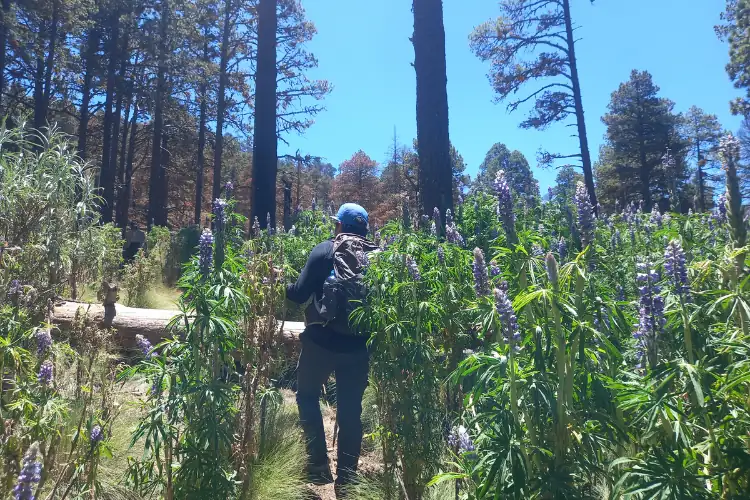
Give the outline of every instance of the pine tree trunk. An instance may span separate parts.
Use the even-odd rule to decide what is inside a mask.
[[[88,127],[90,116],[90,103],[92,95],[92,87],[94,71],[94,57],[98,48],[99,36],[98,30],[91,28],[86,35],[86,45],[82,62],[84,67],[82,91],[81,89],[82,98],[80,110],[80,118],[78,132],[78,154],[83,161],[87,160],[87,149]]]
[[[120,217],[118,226],[124,230],[127,228],[129,221],[129,210],[131,201],[132,183],[132,175],[135,152],[138,114],[138,107],[134,104],[134,110],[130,125],[131,129],[129,135],[129,141],[127,157],[124,176],[125,180],[124,187],[120,195],[120,199],[118,200],[118,204],[121,208],[119,212]]]
[[[150,171],[149,194],[149,206],[147,223],[149,228],[155,225],[162,226],[166,225],[166,213],[161,207],[166,205],[160,199],[163,189],[161,185],[163,181],[162,144],[164,124],[164,101],[167,92],[166,71],[167,43],[170,5],[168,0],[164,0],[161,4],[161,15],[159,32],[158,60],[156,90],[153,123],[152,158]]]
[[[3,109],[5,89],[6,85],[5,72],[7,57],[8,28],[7,24],[10,19],[10,0],[2,0],[2,9],[0,9],[0,111],[4,117],[6,113]]]
[[[267,225],[266,214],[270,214],[271,227],[276,227],[276,208],[277,146],[276,119],[277,88],[276,57],[276,37],[277,21],[276,0],[259,0],[258,9],[258,47],[256,71],[256,88],[253,156],[252,205],[251,217],[258,217],[261,227],[265,229]]]
[[[570,68],[578,135],[581,155],[584,180],[592,206],[594,207],[595,213],[598,213],[598,202],[595,192],[595,188],[592,164],[589,150],[582,98],[577,66],[577,61],[575,53],[575,40],[573,31],[569,0],[563,0],[563,7],[565,19],[567,45]]]
[[[703,168],[700,145],[700,141],[696,141],[697,143],[697,169],[699,189],[699,203],[697,208],[701,213],[705,211],[705,185],[703,173]]]
[[[44,86],[42,98],[42,103],[39,109],[39,116],[35,115],[35,128],[40,129],[46,124],[49,107],[51,101],[52,85],[52,76],[54,69],[54,63],[58,37],[60,8],[59,4],[59,0],[53,0],[52,18],[50,29],[49,47],[44,66]]]
[[[120,227],[122,219],[122,212],[123,208],[121,202],[123,199],[123,192],[126,187],[126,173],[125,169],[126,163],[126,156],[130,122],[130,115],[133,97],[132,92],[132,86],[129,86],[129,90],[126,99],[125,113],[123,119],[123,127],[122,140],[120,141],[119,164],[117,169],[118,173],[118,179],[119,189],[117,193],[117,199],[115,217],[116,224]]]
[[[112,160],[113,143],[117,145],[117,137],[113,137],[115,117],[113,111],[113,102],[115,98],[116,74],[118,59],[119,23],[119,12],[115,11],[111,17],[111,31],[107,46],[108,60],[104,119],[103,123],[102,156],[100,171],[100,186],[102,190],[102,203],[100,209],[102,222],[107,223],[112,221],[114,201],[114,191],[115,177],[114,164]]]
[[[445,45],[445,33],[443,19],[442,0],[413,0],[414,27],[413,42],[415,55],[414,67],[416,72],[417,116],[417,144],[419,160],[419,188],[423,213],[432,214],[433,208],[437,207],[443,215],[447,209],[453,209],[453,185],[450,152]]]
[[[226,110],[226,95],[225,97],[228,76],[227,73],[228,69],[229,49],[231,26],[231,13],[232,5],[230,0],[226,0],[225,5],[224,21],[222,33],[222,38],[219,74],[219,86],[217,98],[217,119],[215,143],[213,173],[212,201],[221,197],[222,181],[223,128]]]
[[[33,121],[34,129],[41,130],[44,126],[46,122],[46,108],[44,104],[44,60],[41,56],[36,58],[36,63],[34,79],[34,90],[33,94],[34,100],[34,116]]]
[[[207,77],[204,71],[202,76],[202,80],[199,91],[200,97],[199,125],[198,140],[198,150],[196,168],[195,202],[194,215],[194,224],[198,226],[201,224],[201,217],[203,202],[205,155],[207,112],[207,98],[208,86]],[[207,40],[204,44],[203,62],[207,64],[209,61],[209,46]],[[208,27],[204,31],[204,38],[208,40]]]

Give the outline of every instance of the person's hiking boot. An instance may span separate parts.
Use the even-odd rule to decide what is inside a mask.
[[[335,496],[337,500],[349,500],[351,497],[349,490],[351,483],[347,482],[341,482],[337,480],[334,485]]]
[[[334,482],[332,473],[328,463],[318,465],[310,464],[307,468],[308,482],[319,486],[329,484]]]

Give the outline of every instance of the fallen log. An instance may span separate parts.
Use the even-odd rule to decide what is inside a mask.
[[[87,319],[101,328],[109,328],[114,330],[115,341],[120,348],[130,350],[136,347],[135,337],[139,334],[144,336],[154,345],[171,336],[168,326],[172,319],[180,313],[178,310],[166,309],[146,309],[126,307],[120,304],[96,304],[68,301],[55,303],[51,322],[63,331],[72,331],[78,310],[87,315]],[[281,340],[290,351],[296,350],[299,343],[299,336],[304,328],[304,323],[285,321],[283,325]]]

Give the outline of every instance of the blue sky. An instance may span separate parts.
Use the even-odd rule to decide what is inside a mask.
[[[361,148],[376,161],[386,162],[395,127],[401,143],[409,144],[416,135],[415,100],[415,75],[411,64],[413,60],[411,0],[302,0],[308,18],[318,27],[318,34],[308,47],[319,58],[319,66],[309,77],[328,80],[334,87],[314,125],[301,136],[288,136],[289,146],[280,143],[280,154],[296,152],[321,156],[336,166]],[[738,94],[725,74],[728,47],[717,39],[713,31],[724,2],[720,0],[597,0],[592,6],[588,0],[572,0],[572,14],[579,28],[577,53],[591,154],[595,160],[606,129],[600,122],[612,93],[620,83],[628,79],[631,69],[648,70],[661,88],[661,95],[675,101],[677,111],[686,111],[692,104],[718,116],[725,129],[736,130],[741,120],[730,115],[728,102]],[[494,96],[487,79],[488,65],[479,61],[469,50],[468,37],[474,27],[500,14],[495,0],[444,0],[450,128],[451,141],[465,159],[472,176],[494,142],[503,142],[511,149],[518,149],[527,156],[543,191],[554,181],[555,171],[536,168],[536,153],[540,148],[563,153],[576,152],[577,139],[570,137],[571,129],[557,123],[545,131],[523,130],[517,127],[526,114],[521,110],[509,115],[504,103],[494,103]]]

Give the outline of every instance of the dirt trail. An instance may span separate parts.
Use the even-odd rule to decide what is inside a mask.
[[[333,439],[336,416],[336,411],[335,407],[322,403],[322,409],[323,419],[326,436],[327,445],[331,468],[335,475],[337,462],[336,449],[333,445]],[[367,447],[363,446],[362,454],[359,463],[359,473],[368,476],[376,474],[382,470],[382,463],[377,450],[370,451]],[[308,484],[309,496],[307,500],[336,500],[333,484],[321,486],[317,486],[312,484]],[[285,404],[291,404],[296,405],[295,397],[293,391],[283,390]]]

